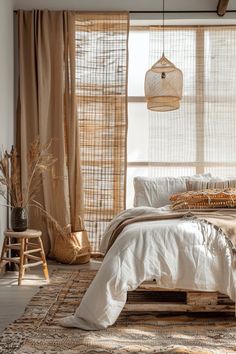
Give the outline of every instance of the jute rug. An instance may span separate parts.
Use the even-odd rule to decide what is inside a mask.
[[[106,330],[98,331],[86,331],[62,328],[57,324],[58,318],[72,314],[80,303],[82,297],[96,273],[95,271],[72,271],[56,270],[51,277],[51,283],[41,288],[29,303],[23,316],[4,331],[0,337],[0,354],[29,354],[58,353],[71,354],[84,353],[89,354],[96,353],[113,354],[136,353],[188,353],[192,354],[229,353],[236,353],[236,323],[234,316],[202,317],[196,315],[184,316],[167,316],[155,314],[134,314],[122,313],[115,325]]]

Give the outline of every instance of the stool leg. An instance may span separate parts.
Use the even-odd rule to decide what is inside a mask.
[[[28,247],[28,238],[25,238],[24,247],[24,258],[23,263],[24,265],[28,263],[28,258],[26,253],[25,255],[25,251],[27,251]],[[23,268],[23,275],[21,276],[24,276],[26,268],[24,266]]]
[[[43,261],[42,268],[43,266],[43,272],[46,280],[50,279],[49,278],[48,269],[45,255],[44,250],[43,244],[40,236],[38,239],[38,240],[41,250],[40,252],[42,261]]]
[[[5,254],[6,252],[6,258],[7,256],[7,247],[6,249],[8,237],[6,236],[5,235],[4,240],[1,253],[0,264],[0,269],[2,266],[2,262]]]
[[[20,254],[20,259],[19,270],[18,285],[21,285],[22,278],[24,274],[24,253],[25,243],[25,239],[23,238],[21,239]]]
[[[4,255],[7,250],[6,248],[7,244],[7,238],[6,235],[4,239],[1,255],[1,257],[0,262],[4,256]]]

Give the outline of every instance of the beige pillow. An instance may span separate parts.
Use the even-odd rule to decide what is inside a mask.
[[[208,181],[192,179],[191,178],[186,181],[186,185],[187,191],[196,191],[206,189],[221,189],[232,188],[236,188],[236,179],[227,179],[215,178],[211,179]]]
[[[191,191],[172,195],[170,199],[172,203],[172,209],[176,210],[181,209],[195,209],[218,208],[236,208],[236,188],[227,188],[225,189],[207,189],[199,191]]]

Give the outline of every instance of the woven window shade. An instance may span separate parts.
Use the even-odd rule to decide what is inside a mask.
[[[236,26],[213,26],[173,27],[166,27],[165,34],[166,45],[165,52],[167,58],[183,71],[183,96],[179,110],[161,113],[149,111],[149,170],[151,176],[165,176],[190,175],[196,173],[210,172],[216,176],[236,176],[236,61]],[[154,62],[162,50],[161,33],[161,28],[154,27],[150,29],[150,64]]]
[[[118,13],[78,13],[76,17],[76,85],[78,120],[80,131],[81,161],[84,186],[85,224],[88,230],[93,252],[98,251],[101,237],[110,220],[125,207],[126,161],[127,117],[127,53],[129,22],[128,13]]]

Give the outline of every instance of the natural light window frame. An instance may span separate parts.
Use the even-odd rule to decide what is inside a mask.
[[[198,51],[202,53],[202,55],[196,55],[196,79],[196,96],[184,96],[185,102],[196,103],[196,109],[195,116],[197,117],[196,122],[196,161],[180,162],[170,162],[166,161],[162,162],[152,161],[127,161],[127,167],[134,168],[167,167],[194,167],[197,174],[198,173],[204,173],[206,167],[235,167],[235,162],[215,162],[205,161],[204,154],[204,102],[210,103],[212,98],[204,95],[204,70],[197,71],[200,66],[204,69],[204,27],[208,28],[209,26],[181,26],[172,25],[167,28],[177,28],[179,29],[188,27],[196,32],[196,47]],[[146,101],[145,96],[128,96],[128,103],[145,103]],[[149,31],[151,27],[147,26],[131,26],[130,31]],[[226,102],[226,98],[230,100],[230,96],[225,97],[222,95],[218,100],[218,102]],[[159,26],[155,26],[157,27],[162,28]],[[228,26],[223,25],[224,27]]]

